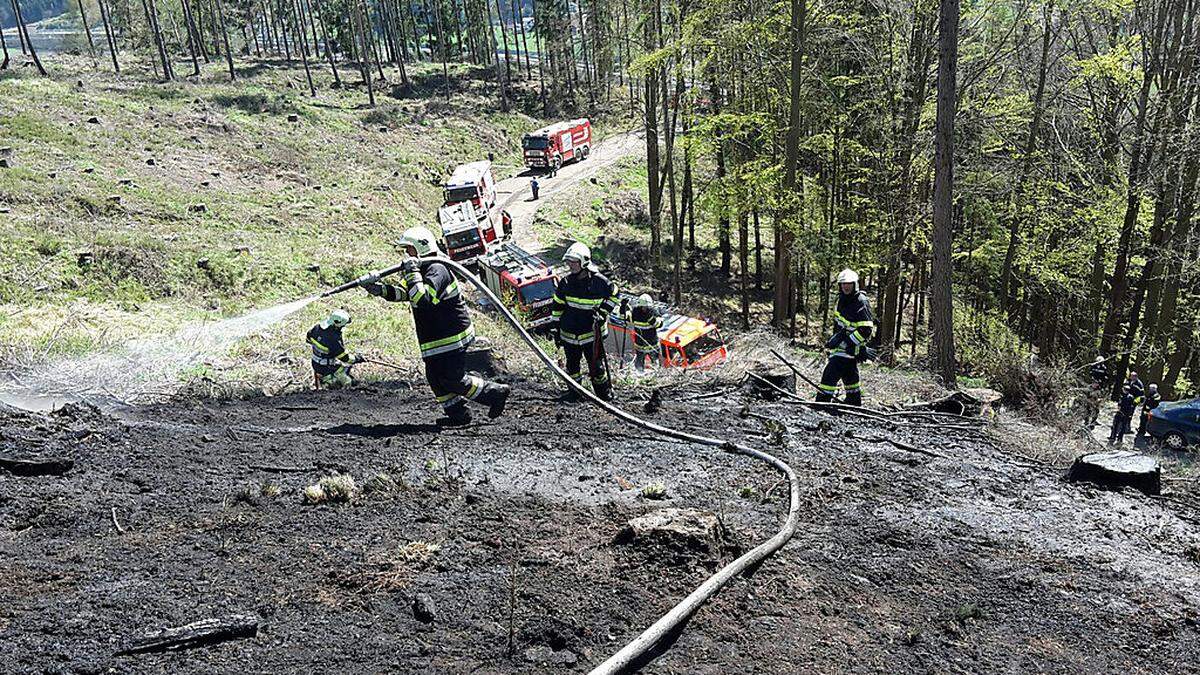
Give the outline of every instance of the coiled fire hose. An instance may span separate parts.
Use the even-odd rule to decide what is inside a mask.
[[[605,675],[628,672],[634,664],[665,637],[671,634],[732,579],[779,550],[792,538],[798,526],[800,497],[799,479],[790,466],[775,456],[741,444],[673,429],[641,419],[610,403],[603,401],[568,375],[539,345],[501,300],[476,276],[459,263],[439,256],[436,261],[443,263],[478,289],[498,310],[551,372],[564,382],[571,389],[602,409],[630,424],[666,437],[716,448],[728,453],[747,456],[769,464],[787,478],[790,486],[788,515],[779,531],[773,536],[739,557],[710,577],[622,649],[592,670],[590,675]]]

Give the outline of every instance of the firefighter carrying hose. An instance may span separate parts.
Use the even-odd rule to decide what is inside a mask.
[[[834,315],[835,332],[826,345],[829,350],[829,359],[822,376],[816,400],[820,402],[830,402],[836,393],[839,380],[844,383],[846,404],[858,406],[862,404],[861,385],[858,363],[873,357],[872,351],[866,345],[873,331],[873,319],[867,298],[858,288],[859,276],[854,270],[845,269],[837,275],[838,297]]]
[[[563,258],[569,269],[569,274],[559,281],[553,300],[551,331],[557,344],[563,348],[567,373],[582,385],[581,360],[586,360],[594,394],[603,400],[611,400],[611,386],[604,349],[604,339],[608,329],[608,318],[619,302],[615,286],[592,265],[590,250],[582,242],[575,242],[567,250]],[[573,389],[567,396],[573,400],[575,395]]]
[[[376,275],[368,275],[360,285],[370,294],[392,302],[407,302],[411,304],[416,332],[428,382],[437,400],[443,407],[445,418],[437,420],[441,424],[451,426],[467,424],[472,419],[467,404],[469,400],[488,407],[488,417],[495,418],[502,414],[511,389],[506,385],[489,382],[466,373],[466,350],[474,342],[475,334],[466,305],[460,293],[457,281],[444,263],[424,258],[442,255],[431,232],[425,227],[414,227],[404,232],[398,244],[409,256],[402,269],[403,274],[398,285],[382,283]]]
[[[653,366],[660,351],[658,332],[662,325],[662,320],[654,311],[651,297],[647,294],[643,294],[634,301],[630,316],[630,323],[635,333],[635,357],[634,364],[637,371],[644,371],[647,358]]]
[[[308,332],[306,338],[312,350],[311,360],[314,373],[314,383],[317,388],[323,386],[333,389],[337,389],[351,386],[354,381],[351,375],[351,366],[365,360],[360,356],[351,354],[344,346],[342,330],[352,321],[349,313],[344,309],[335,309],[328,317],[312,327]]]

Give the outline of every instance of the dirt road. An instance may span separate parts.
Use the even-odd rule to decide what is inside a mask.
[[[0,455],[70,457],[76,467],[63,477],[0,477],[0,672],[296,672],[316,664],[341,672],[577,672],[599,663],[721,564],[774,532],[785,508],[777,476],[746,460],[641,435],[586,407],[561,406],[543,386],[518,380],[510,415],[496,423],[442,431],[430,423],[437,413],[423,384],[223,402],[210,401],[137,408],[120,419],[80,407],[49,415],[0,412]],[[882,425],[748,399],[736,393],[691,404],[667,402],[652,420],[704,432],[715,430],[770,448],[796,468],[804,482],[803,522],[796,538],[750,578],[737,580],[698,613],[674,646],[645,670],[655,673],[927,672],[1163,672],[1187,670],[1200,661],[1200,537],[1195,506],[1063,484],[1057,471],[1012,459],[978,433]],[[705,508],[719,515],[728,534],[717,551],[620,543],[616,535],[629,518],[664,506]],[[261,618],[259,637],[168,655],[112,656],[132,636],[215,616],[250,613]],[[349,472],[361,487],[382,471],[393,478],[345,504],[305,506],[299,491],[330,472]],[[780,433],[736,412],[745,405],[785,425]],[[411,606],[422,593],[436,610],[432,623],[417,619]],[[646,501],[639,488],[664,481],[667,500]],[[409,554],[421,542],[440,547],[426,558]],[[896,448],[893,439],[938,454],[933,457]]]
[[[624,157],[645,152],[644,132],[633,130],[612,135],[595,144],[588,159],[568,164],[562,167],[554,178],[550,178],[539,172],[523,171],[516,176],[497,182],[498,202],[493,218],[499,223],[499,211],[507,209],[513,219],[514,241],[531,252],[541,252],[552,242],[540,242],[532,226],[537,210],[548,200],[568,196],[571,187],[609,168]],[[533,200],[529,181],[536,176],[540,184],[539,200]]]

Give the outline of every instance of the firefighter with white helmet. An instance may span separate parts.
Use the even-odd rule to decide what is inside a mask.
[[[829,402],[837,392],[839,380],[844,386],[846,403],[852,405],[862,405],[861,384],[858,363],[871,357],[871,352],[866,345],[872,334],[874,326],[872,314],[866,296],[858,287],[859,275],[851,269],[844,269],[837,276],[838,297],[834,314],[835,332],[826,345],[829,352],[829,358],[821,379],[816,401]]]
[[[311,328],[306,335],[307,342],[312,350],[311,362],[314,373],[314,382],[317,387],[324,386],[335,389],[352,386],[351,366],[363,361],[362,357],[352,354],[345,348],[343,340],[343,329],[352,322],[349,313],[344,309],[335,309],[326,318]]]
[[[654,310],[652,297],[648,294],[643,294],[634,300],[630,316],[630,322],[635,338],[635,356],[634,365],[636,370],[644,371],[647,359],[653,366],[660,351],[658,332],[662,325],[662,320]]]
[[[562,346],[566,360],[566,371],[582,385],[581,360],[586,361],[593,390],[602,400],[611,400],[611,383],[605,362],[604,339],[608,329],[608,318],[619,302],[615,285],[600,273],[592,261],[589,248],[581,242],[574,242],[562,256],[570,272],[559,281],[553,301],[551,330],[557,344]]]
[[[377,275],[369,275],[359,284],[370,294],[392,302],[407,302],[411,304],[416,332],[428,382],[445,414],[440,423],[454,426],[469,423],[471,416],[467,404],[468,400],[488,406],[488,417],[495,418],[502,414],[511,389],[507,385],[492,383],[466,373],[466,350],[474,342],[475,332],[457,282],[446,265],[437,259],[442,254],[431,231],[424,227],[414,227],[406,230],[397,244],[409,256],[402,266],[402,276],[398,285],[382,283]]]

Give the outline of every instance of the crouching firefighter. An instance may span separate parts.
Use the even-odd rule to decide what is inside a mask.
[[[837,385],[840,380],[844,384],[846,404],[858,406],[862,404],[861,384],[858,363],[873,357],[872,351],[866,345],[873,331],[873,319],[867,298],[858,288],[859,274],[846,268],[837,275],[838,297],[834,316],[835,332],[826,345],[829,350],[829,359],[822,376],[816,400],[821,403],[831,401],[837,391]]]
[[[437,421],[444,425],[462,425],[470,422],[471,416],[466,404],[469,400],[488,407],[488,417],[495,418],[502,414],[511,389],[506,385],[489,382],[466,373],[466,351],[475,339],[474,328],[457,282],[446,265],[432,257],[441,255],[432,233],[425,227],[414,227],[404,233],[398,244],[409,256],[401,270],[402,276],[398,285],[382,283],[376,275],[370,275],[360,284],[368,293],[391,302],[407,302],[411,304],[416,333],[429,384],[446,417]]]
[[[662,325],[662,320],[654,311],[652,298],[647,294],[643,294],[634,301],[629,320],[635,333],[635,359],[634,363],[636,370],[641,371],[645,369],[647,358],[653,366],[661,350],[659,342],[658,331]]]
[[[608,332],[608,318],[619,302],[615,286],[601,274],[591,260],[590,250],[582,242],[575,242],[567,250],[563,258],[569,269],[569,274],[559,282],[553,300],[551,332],[555,340],[563,349],[566,360],[566,372],[582,386],[581,360],[586,361],[594,393],[603,400],[611,400],[612,390],[603,341]],[[574,399],[575,393],[571,389],[567,398]]]
[[[344,346],[343,337],[343,328],[351,322],[351,317],[345,309],[336,309],[328,317],[312,327],[307,334],[306,339],[312,350],[311,360],[314,373],[314,383],[317,388],[323,386],[334,389],[352,386],[351,366],[364,361],[363,357],[351,354]]]

